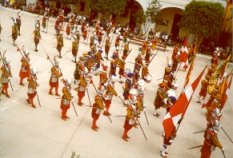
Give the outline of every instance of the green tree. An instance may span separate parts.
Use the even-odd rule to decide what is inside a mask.
[[[221,30],[224,14],[224,8],[221,3],[214,2],[200,1],[193,1],[186,5],[186,6],[184,11],[180,22],[179,23],[180,28],[188,33],[193,34],[196,36],[196,44],[198,48],[203,39],[204,38],[214,37],[214,36],[218,35]]]
[[[116,0],[118,1],[114,0],[90,0],[90,8],[99,12],[103,14],[110,14],[121,15],[124,11],[126,6],[127,0]]]
[[[161,5],[158,0],[150,0],[152,1],[147,3],[149,3],[147,9],[143,15],[141,14],[140,13],[139,20],[141,23],[142,21],[143,35],[144,35],[148,33],[151,28],[151,25],[154,23],[156,23],[159,13],[161,6]]]

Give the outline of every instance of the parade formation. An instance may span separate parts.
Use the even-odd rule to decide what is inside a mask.
[[[201,112],[202,121],[198,122],[206,129],[202,129],[193,135],[199,134],[198,142],[202,142],[199,146],[191,147],[197,154],[193,157],[210,158],[215,148],[219,148],[220,152],[217,157],[230,157],[228,149],[232,149],[232,143],[231,136],[232,131],[226,131],[221,123],[222,117],[224,117],[224,108],[230,106],[228,102],[233,72],[229,65],[231,55],[220,57],[224,50],[217,47],[213,53],[212,60],[201,64],[198,69],[194,67],[199,63],[195,45],[188,46],[184,43],[178,43],[164,52],[159,50],[158,46],[162,43],[153,31],[138,45],[133,44],[127,27],[116,27],[110,20],[104,29],[97,18],[92,27],[86,17],[72,14],[67,18],[62,9],[56,18],[49,17],[49,9],[46,9],[43,16],[29,15],[20,11],[6,11],[12,14],[8,17],[1,16],[0,31],[1,70],[0,77],[1,82],[0,87],[1,92],[0,99],[1,106],[12,100],[18,95],[24,97],[19,106],[27,106],[37,109],[52,110],[45,107],[57,104],[54,118],[67,123],[74,121],[78,121],[88,118],[83,116],[83,109],[89,109],[88,116],[89,121],[85,122],[96,137],[105,129],[115,126],[111,134],[125,142],[130,143],[139,138],[149,141],[150,137],[146,133],[152,133],[161,137],[158,143],[153,143],[161,152],[153,152],[154,157],[182,157],[182,154],[176,156],[170,155],[170,151],[175,150],[172,145],[180,135],[181,127],[185,125],[186,113],[193,102],[197,105]],[[31,21],[32,25],[25,33],[25,20],[27,16],[32,16],[36,21]],[[163,127],[160,134],[149,128],[154,125]],[[227,139],[222,142],[218,135],[222,129]],[[5,21],[11,21],[11,31],[6,31]],[[159,59],[161,64],[159,68],[154,65]],[[121,126],[114,125],[114,120],[121,122]],[[189,130],[189,138],[196,131]],[[2,33],[11,35],[7,38],[3,37]],[[48,45],[48,37],[53,42]],[[6,44],[10,45],[11,49],[7,50]],[[132,134],[137,129],[139,135]],[[129,157],[123,154],[119,157]],[[185,147],[181,148],[194,152]],[[27,110],[24,115],[31,112]],[[66,131],[64,123],[62,128]],[[14,59],[12,54],[17,54]],[[160,126],[154,123],[160,122]],[[11,60],[7,57],[11,55]],[[40,60],[40,65],[36,64]],[[143,157],[143,155],[134,157]],[[19,72],[15,71],[19,68]],[[112,150],[106,147],[107,150]]]

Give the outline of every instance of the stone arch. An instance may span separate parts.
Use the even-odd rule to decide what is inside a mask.
[[[183,13],[183,8],[179,7],[180,8],[174,7],[168,7],[161,9],[159,15],[158,21],[156,23],[156,30],[161,32],[165,32],[169,35],[171,34],[173,35],[173,39],[176,39],[178,36],[180,30],[177,24],[178,24],[179,20],[180,22],[182,11]]]

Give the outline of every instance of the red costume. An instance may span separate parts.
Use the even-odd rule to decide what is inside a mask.
[[[20,81],[20,85],[23,85],[23,79],[28,78],[30,75],[30,70],[29,59],[26,55],[26,58],[24,57],[21,58],[21,68],[19,73]]]

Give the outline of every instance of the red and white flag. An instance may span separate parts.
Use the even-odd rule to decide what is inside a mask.
[[[229,92],[231,87],[232,79],[232,73],[230,76],[230,80],[226,89],[223,95],[223,97],[221,103],[221,109],[223,109],[228,98]]]
[[[174,131],[177,127],[180,120],[184,115],[187,109],[193,94],[201,79],[204,72],[206,68],[206,66],[203,71],[201,73],[191,85],[186,88],[185,89],[182,93],[179,98],[176,102],[171,108],[170,110],[165,116],[163,120],[163,125],[165,133],[166,140],[167,139],[169,139]]]

